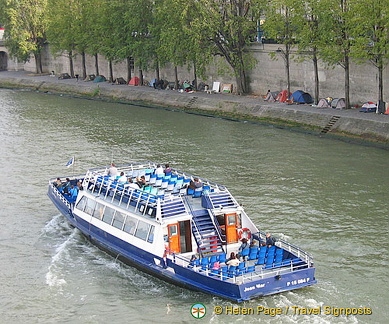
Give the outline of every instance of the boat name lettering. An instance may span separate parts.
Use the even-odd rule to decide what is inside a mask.
[[[251,291],[255,289],[257,289],[265,287],[265,284],[256,284],[255,286],[245,287],[244,292]]]
[[[307,278],[303,278],[290,281],[289,281],[285,284],[289,287],[290,286],[306,283],[310,281],[310,279],[308,276]]]

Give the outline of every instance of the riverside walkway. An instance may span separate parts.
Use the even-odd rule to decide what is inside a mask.
[[[341,110],[330,108],[320,108],[309,105],[299,104],[271,103],[264,101],[262,97],[245,96],[223,93],[209,94],[204,92],[182,93],[171,90],[158,90],[148,86],[139,86],[117,85],[106,82],[95,83],[72,79],[63,80],[47,75],[38,75],[24,71],[0,71],[0,87],[9,88],[31,89],[40,91],[103,98],[120,101],[134,102],[181,109],[201,113],[206,113],[240,119],[249,119],[278,124],[283,124],[283,122],[293,123],[297,127],[307,128],[311,126],[310,132],[316,133],[325,136],[330,136],[334,134],[349,137],[355,136],[361,139],[383,143],[389,146],[389,115],[359,112],[358,108]]]

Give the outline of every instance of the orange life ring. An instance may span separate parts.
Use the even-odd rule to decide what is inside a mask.
[[[244,238],[248,240],[250,240],[251,236],[251,231],[247,228],[243,228],[238,231],[238,236],[240,241],[241,240]]]

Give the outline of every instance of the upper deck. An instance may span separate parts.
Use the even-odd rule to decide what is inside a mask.
[[[147,162],[135,163],[117,166],[118,173],[124,172],[126,178],[134,180],[139,177],[144,176],[147,184],[141,188],[133,188],[129,182],[118,182],[117,179],[107,175],[108,171],[108,167],[91,169],[87,171],[83,183],[83,187],[90,192],[106,200],[117,204],[131,212],[152,218],[156,221],[160,223],[166,218],[182,216],[192,216],[202,210],[207,209],[213,210],[223,208],[232,210],[241,208],[237,202],[225,186],[216,183],[172,168],[171,173],[164,175],[159,175],[153,174],[158,164],[147,161]],[[188,189],[188,184],[197,177],[201,182],[202,186],[194,190]]]

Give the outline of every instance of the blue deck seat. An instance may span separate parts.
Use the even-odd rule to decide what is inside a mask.
[[[195,191],[193,190],[195,189],[188,188],[187,191],[187,195],[193,195]]]
[[[219,255],[219,262],[221,263],[225,263],[227,259],[226,253],[223,253]]]
[[[155,184],[156,183],[157,175],[153,174],[151,175],[150,176],[149,183],[151,184]]]
[[[157,186],[157,187],[162,185],[163,177],[164,176],[160,176],[158,175],[155,182],[155,186]]]
[[[208,274],[211,276],[219,276],[220,272],[220,270],[218,269],[212,269],[210,273]]]
[[[228,275],[231,279],[232,278],[236,275],[237,271],[237,267],[235,266],[229,266],[228,271]]]
[[[158,193],[158,188],[154,187],[152,187],[150,191],[150,194],[155,195],[159,194]]]
[[[242,250],[240,254],[244,259],[249,256],[250,252],[250,249],[248,248],[246,248]]]
[[[278,254],[278,256],[276,253],[275,258],[275,262],[281,262],[283,259],[283,255],[282,254]]]
[[[274,260],[274,256],[267,256],[265,264],[268,265],[269,265],[273,264]]]
[[[244,274],[242,273],[246,272],[246,264],[245,262],[241,262],[238,266],[238,274]]]
[[[221,279],[224,280],[228,279],[228,266],[225,266],[220,268]]]
[[[210,257],[210,264],[212,265],[216,262],[217,262],[219,258],[218,257],[217,255],[214,255]]]
[[[259,257],[255,264],[257,265],[261,265],[265,264],[265,257],[263,256],[264,257]]]
[[[205,269],[206,271],[209,265],[209,258],[207,257],[203,257],[205,258],[201,258],[200,265],[201,263],[201,269],[205,271]]]
[[[257,247],[251,247],[250,250],[249,257],[248,255],[248,260],[253,260],[257,259],[259,248]]]
[[[173,191],[174,188],[176,183],[175,181],[170,179],[169,181],[166,189],[169,191]]]
[[[167,189],[166,188],[168,187],[169,179],[164,178],[163,180],[162,178],[161,188]]]

